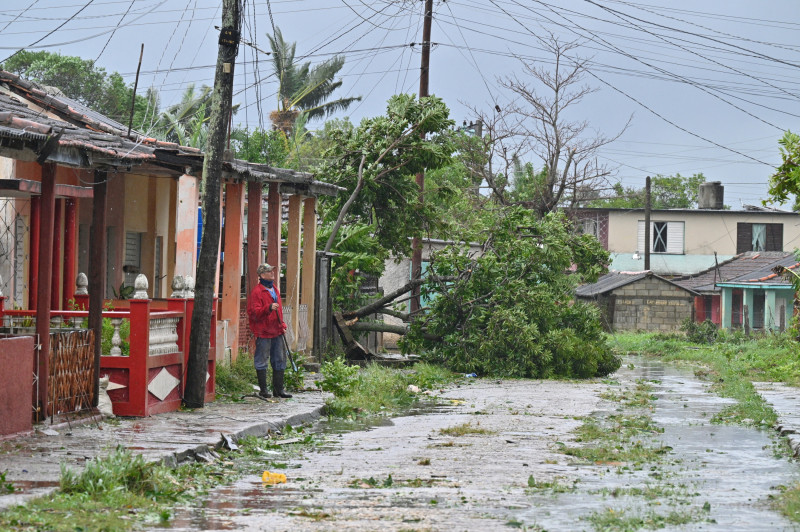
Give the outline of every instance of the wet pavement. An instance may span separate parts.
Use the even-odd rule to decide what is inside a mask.
[[[635,528],[675,530],[795,530],[799,528],[771,508],[769,498],[778,494],[778,486],[792,485],[800,480],[798,464],[775,454],[775,430],[711,424],[711,418],[731,401],[717,397],[691,373],[645,359],[633,359],[609,380],[586,382],[469,379],[440,393],[440,403],[357,430],[336,427],[319,418],[326,394],[308,391],[281,402],[212,403],[200,410],[165,414],[143,419],[124,419],[80,426],[45,426],[35,435],[0,442],[0,468],[20,491],[0,498],[1,508],[57,487],[61,463],[77,468],[121,444],[150,458],[175,462],[205,455],[226,435],[262,434],[315,421],[317,445],[279,455],[270,449],[253,468],[253,474],[216,490],[189,506],[174,509],[168,528],[180,530],[505,530],[511,527],[557,531],[602,529],[603,519],[614,518]],[[664,460],[638,468],[622,463],[587,463],[561,453],[562,448],[577,445],[574,432],[589,415],[600,419],[620,412],[619,404],[602,398],[605,392],[634,387],[637,381],[651,385],[653,422],[664,431],[642,438],[666,450]],[[800,433],[800,390],[762,382],[756,388],[778,410],[780,430],[791,438]],[[260,472],[278,461],[286,466],[287,484],[263,486]]]
[[[270,432],[279,430],[287,424],[298,425],[319,419],[327,394],[319,391],[296,393],[293,399],[264,401],[249,397],[240,403],[208,402],[203,409],[165,413],[146,418],[115,418],[96,422],[51,424],[46,422],[38,426],[35,434],[0,441],[0,471],[6,472],[6,480],[14,483],[16,489],[14,493],[0,495],[0,509],[52,491],[59,485],[61,463],[73,469],[81,469],[87,461],[106,454],[121,445],[151,460],[162,460],[170,464],[207,455],[223,440],[221,434],[237,437],[248,435],[263,436]]]
[[[217,490],[195,506],[177,509],[169,527],[178,530],[505,530],[512,527],[551,531],[640,529],[746,531],[798,529],[770,506],[770,497],[778,494],[778,485],[790,485],[800,480],[798,465],[774,454],[774,432],[736,426],[711,425],[711,417],[732,402],[714,395],[690,373],[655,362],[639,360],[613,377],[620,383],[572,383],[543,381],[477,381],[447,391],[441,398],[451,401],[446,407],[395,419],[365,431],[323,433],[324,443],[298,456],[286,456],[288,484],[264,487],[257,474]],[[648,444],[668,449],[664,461],[639,467],[610,463],[582,463],[558,451],[563,445],[575,445],[573,432],[582,416],[602,417],[619,413],[619,404],[600,399],[601,392],[634,385],[638,380],[649,383],[654,399],[653,422],[664,432],[656,433]],[[486,430],[486,434],[446,435],[441,430],[466,424]],[[529,479],[550,489],[530,489]],[[264,464],[277,459],[269,455]]]

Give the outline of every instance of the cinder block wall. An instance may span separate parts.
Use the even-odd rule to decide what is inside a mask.
[[[612,292],[614,313],[613,324],[615,330],[675,331],[679,329],[683,321],[693,316],[693,298],[691,294],[662,280],[650,277],[617,289]]]

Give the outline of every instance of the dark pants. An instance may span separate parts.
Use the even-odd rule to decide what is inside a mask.
[[[287,360],[284,348],[282,336],[272,338],[263,338],[255,337],[256,347],[254,358],[254,365],[256,370],[267,369],[267,364],[268,358],[273,371],[285,371],[287,364]]]

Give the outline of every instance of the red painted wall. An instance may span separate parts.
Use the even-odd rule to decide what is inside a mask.
[[[32,412],[34,341],[33,336],[23,337],[0,338],[0,366],[3,370],[0,374],[0,435],[8,435],[32,430]]]

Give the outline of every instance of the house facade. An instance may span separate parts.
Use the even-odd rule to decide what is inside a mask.
[[[163,411],[163,403],[180,396],[188,334],[186,324],[193,305],[190,287],[197,266],[198,208],[204,155],[200,150],[148,138],[78,104],[7,72],[0,72],[0,327],[22,321],[32,321],[40,339],[34,354],[37,377],[33,397],[35,410],[47,415],[57,408],[49,398],[51,318],[74,323],[86,319],[99,340],[103,317],[131,320],[131,349],[146,359],[135,367],[129,365],[112,375],[112,384],[145,389],[145,409],[134,416]],[[205,192],[220,194],[223,224],[214,293],[215,299],[209,354],[209,397],[213,399],[213,378],[216,361],[237,356],[242,298],[257,280],[254,275],[243,277],[243,272],[254,272],[259,263],[285,264],[286,305],[298,309],[305,306],[304,320],[315,319],[315,260],[301,262],[300,255],[315,256],[316,198],[322,194],[337,194],[339,188],[314,180],[312,175],[228,158],[223,162],[220,190]],[[100,353],[100,340],[94,342],[95,361],[87,379],[96,381],[108,353]],[[281,228],[283,196],[288,197],[289,228],[286,249],[282,254]],[[125,302],[119,292],[137,284],[137,301]],[[262,245],[263,198],[267,205],[266,254]],[[286,317],[294,331],[300,330],[300,311]],[[79,294],[75,284],[80,272],[88,280]],[[155,361],[164,355],[172,361],[167,365]],[[134,329],[141,342],[134,348]],[[132,324],[136,315],[146,324]],[[306,336],[307,345],[313,345],[313,338]],[[305,245],[299,235],[306,232]]]
[[[724,329],[739,328],[759,330],[784,331],[794,315],[795,291],[790,282],[775,271],[781,268],[796,271],[800,265],[793,252],[746,252],[697,274],[674,279],[675,284],[699,293],[695,300],[695,318],[699,323],[708,319]]]
[[[794,212],[747,205],[740,209],[720,209],[721,201],[703,203],[702,194],[699,209],[680,209],[652,210],[650,215],[649,234],[650,271],[668,277],[695,274],[742,253],[751,251],[770,252],[791,251],[800,244],[800,215]],[[594,235],[611,254],[610,271],[641,271],[645,269],[645,209],[609,209],[579,208],[573,215],[579,230]]]

